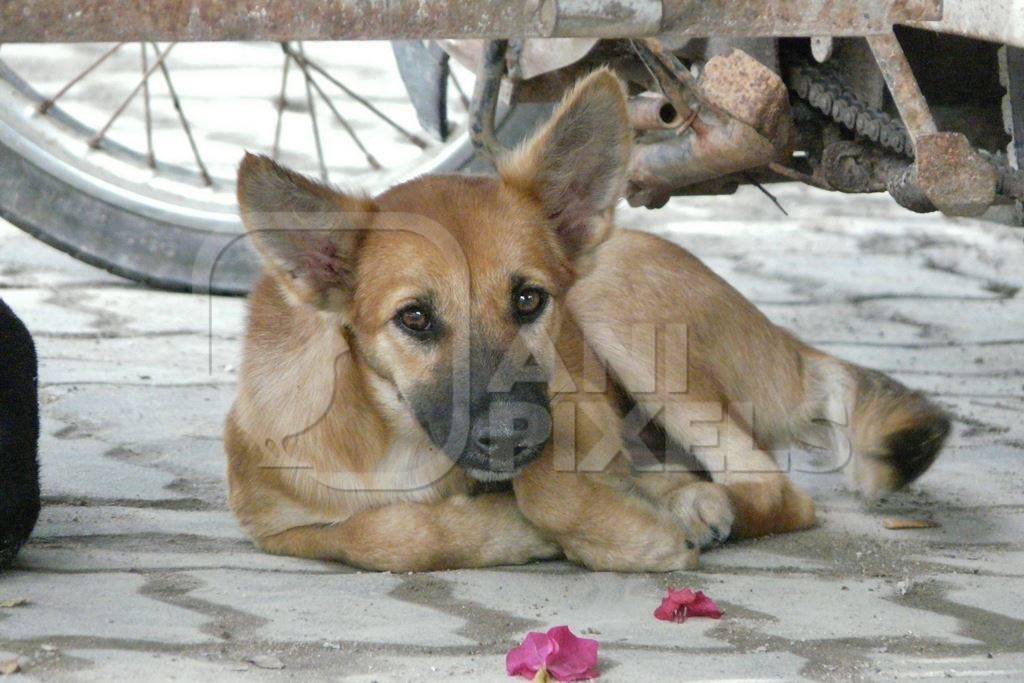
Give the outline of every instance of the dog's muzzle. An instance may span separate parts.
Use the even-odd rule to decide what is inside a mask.
[[[475,453],[466,453],[458,462],[459,466],[463,468],[471,477],[480,481],[503,481],[516,477],[531,462],[539,457],[543,453],[544,445],[537,447],[530,447],[517,450],[512,457],[507,458],[488,456],[481,456]]]
[[[523,468],[542,454],[551,437],[551,424],[550,405],[545,384],[531,391],[520,390],[492,396],[475,404],[476,410],[444,410],[441,415],[421,415],[420,420],[433,442],[472,477],[484,481],[498,481],[512,478],[521,472]]]
[[[545,392],[543,396],[532,396],[533,401],[492,400],[486,412],[475,415],[471,421],[466,447],[456,461],[474,478],[487,481],[509,479],[520,473],[524,467],[541,455],[551,436],[550,408]]]
[[[448,373],[441,382],[413,395],[412,403],[418,420],[435,444],[473,478],[490,481],[510,479],[542,454],[553,433],[548,382],[538,366],[502,363],[502,354],[485,345],[476,348],[471,355],[470,373]]]

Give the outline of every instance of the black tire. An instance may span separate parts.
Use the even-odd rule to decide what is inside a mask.
[[[187,223],[156,219],[137,213],[76,187],[48,172],[0,140],[0,216],[41,240],[86,263],[155,288],[175,291],[246,295],[259,272],[259,262],[241,233],[232,233]],[[520,141],[550,109],[550,105],[525,104],[512,106],[504,115],[498,128],[499,139],[510,145]],[[488,164],[467,148],[466,154],[455,155],[450,162],[438,168],[439,172],[485,172]]]
[[[239,235],[189,227],[145,217],[92,196],[52,176],[0,143],[0,216],[44,242],[84,262],[123,277],[160,289],[191,292],[208,291],[219,294],[244,295],[254,279],[258,265],[253,255]],[[204,253],[220,254],[208,283],[200,282],[195,273]]]

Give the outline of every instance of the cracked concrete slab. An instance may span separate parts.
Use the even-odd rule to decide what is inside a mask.
[[[603,647],[702,651],[726,648],[726,644],[709,634],[717,624],[712,620],[692,621],[685,630],[665,628],[665,624],[651,617],[660,600],[651,603],[650,596],[663,596],[666,588],[665,577],[654,575],[620,575],[596,572],[581,583],[575,574],[533,573],[529,582],[519,581],[517,573],[500,571],[487,572],[450,572],[445,578],[451,585],[451,599],[467,601],[531,620],[531,630],[546,629],[545,624],[578,624],[598,634]],[[687,585],[708,590],[706,577],[690,576]],[[725,611],[731,608],[719,602]]]
[[[57,576],[28,572],[13,572],[3,578],[3,592],[29,599],[31,603],[23,607],[4,609],[0,624],[0,641],[25,643],[40,642],[77,642],[81,643],[137,645],[145,642],[177,644],[207,640],[201,630],[205,620],[194,611],[168,603],[151,595],[147,585],[152,579],[143,575],[120,572],[98,573],[74,573]]]
[[[13,571],[0,578],[0,598],[29,597],[32,604],[0,610],[0,652],[22,658],[25,680],[196,679],[225,680],[506,680],[503,655],[527,633],[563,623],[601,642],[602,680],[880,680],[939,677],[1018,680],[1024,671],[1024,494],[1024,419],[1024,252],[1020,231],[973,221],[907,214],[882,197],[838,197],[795,186],[772,189],[791,215],[785,218],[754,189],[731,197],[678,199],[660,212],[624,210],[621,223],[673,238],[706,260],[777,322],[851,360],[893,371],[902,381],[931,393],[956,416],[951,447],[913,489],[869,507],[846,490],[842,478],[814,455],[793,453],[794,476],[819,502],[821,525],[807,532],[728,545],[705,554],[699,571],[650,576],[591,574],[560,561],[516,568],[409,575],[359,573],[340,565],[263,555],[245,538],[226,509],[221,423],[234,394],[244,302],[153,292],[77,263],[0,222],[0,293],[37,333],[42,365],[44,513]],[[705,589],[727,612],[721,621],[658,622],[651,615],[667,586]],[[937,528],[893,532],[881,524],[887,516],[935,520]],[[282,669],[263,669],[249,661],[262,654]]]

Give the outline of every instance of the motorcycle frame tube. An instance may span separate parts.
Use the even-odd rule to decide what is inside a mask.
[[[335,0],[328,2],[309,0],[7,0],[0,4],[0,42],[55,42],[301,40],[574,37],[613,38],[671,35],[682,37],[861,35],[884,32],[896,23],[924,22],[942,19],[942,0]]]

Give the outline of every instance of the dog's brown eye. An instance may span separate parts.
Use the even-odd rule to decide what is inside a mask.
[[[403,309],[398,313],[397,319],[401,326],[414,333],[423,333],[428,332],[432,329],[433,323],[430,313],[422,307],[417,305],[413,305]]]
[[[537,317],[541,312],[546,301],[546,292],[537,288],[527,287],[518,290],[513,295],[513,308],[517,317],[524,322],[528,322]]]

